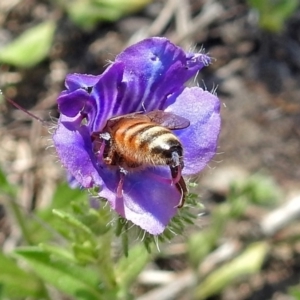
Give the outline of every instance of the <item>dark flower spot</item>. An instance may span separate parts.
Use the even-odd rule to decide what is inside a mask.
[[[158,55],[154,54],[151,58],[152,61],[158,61],[159,59]]]

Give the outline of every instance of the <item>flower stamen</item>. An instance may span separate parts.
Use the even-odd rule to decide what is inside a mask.
[[[129,172],[124,169],[125,168],[120,168],[120,178],[117,188],[117,195],[116,193],[117,198],[123,198],[123,186],[125,177],[128,173]]]

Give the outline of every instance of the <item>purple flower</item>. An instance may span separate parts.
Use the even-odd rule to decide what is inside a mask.
[[[62,92],[57,101],[61,115],[59,119],[57,129],[53,136],[54,143],[60,160],[72,179],[70,183],[76,182],[84,188],[100,187],[99,196],[107,199],[111,207],[119,214],[153,235],[157,235],[163,232],[170,220],[176,213],[181,194],[173,183],[169,166],[148,166],[142,169],[138,167],[123,175],[122,196],[118,196],[117,190],[120,185],[120,180],[122,173],[119,166],[108,166],[103,159],[103,151],[99,153],[98,140],[93,138],[102,132],[108,120],[114,117],[136,112],[162,110],[189,119],[190,127],[172,131],[181,141],[184,151],[184,164],[183,175],[191,175],[199,173],[215,154],[220,126],[220,104],[218,98],[213,94],[198,87],[187,88],[184,84],[202,68],[210,63],[210,57],[200,53],[187,53],[164,38],[155,37],[144,40],[124,50],[106,70],[103,74],[97,76],[78,74],[69,74],[66,79],[66,89]]]

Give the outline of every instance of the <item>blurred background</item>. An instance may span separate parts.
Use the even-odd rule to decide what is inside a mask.
[[[95,299],[81,297],[42,276],[34,269],[20,264],[20,258],[10,254],[22,244],[37,245],[42,242],[49,242],[53,237],[50,210],[58,203],[62,208],[77,197],[85,197],[83,192],[69,190],[65,183],[65,177],[51,144],[51,135],[57,116],[56,98],[64,86],[64,78],[69,72],[100,74],[114,57],[127,46],[151,36],[163,36],[187,50],[205,49],[213,59],[213,64],[203,70],[191,85],[196,84],[205,89],[216,91],[222,103],[222,128],[217,155],[204,172],[191,180],[199,184],[192,189],[204,207],[193,225],[188,226],[182,236],[175,237],[171,243],[160,243],[160,250],[133,277],[128,289],[132,299],[146,300],[157,299],[264,300],[268,299],[281,300],[300,299],[300,187],[300,9],[298,0],[127,0],[20,0],[4,1],[0,3],[0,87],[4,96],[0,100],[0,267],[0,299],[45,299],[28,287],[27,274],[34,273],[51,287],[52,299]],[[24,229],[16,206],[20,207],[24,218],[43,220],[29,225],[28,236],[24,238]],[[46,122],[44,124],[33,119],[7,102],[8,97]]]

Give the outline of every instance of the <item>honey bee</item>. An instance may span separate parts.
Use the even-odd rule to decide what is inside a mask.
[[[119,116],[108,120],[106,125],[102,131],[94,133],[92,137],[93,141],[97,141],[96,151],[101,154],[105,163],[110,166],[118,166],[120,171],[121,177],[117,190],[117,197],[122,197],[122,188],[125,175],[132,170],[137,169],[142,169],[148,166],[154,166],[165,165],[170,167],[171,174],[173,183],[181,195],[180,201],[177,207],[182,207],[184,203],[187,192],[187,188],[184,180],[182,176],[182,170],[184,166],[183,157],[183,147],[179,139],[171,130],[183,129],[189,126],[190,122],[186,119],[169,112],[165,112],[160,110],[156,110],[148,113],[135,113]]]

